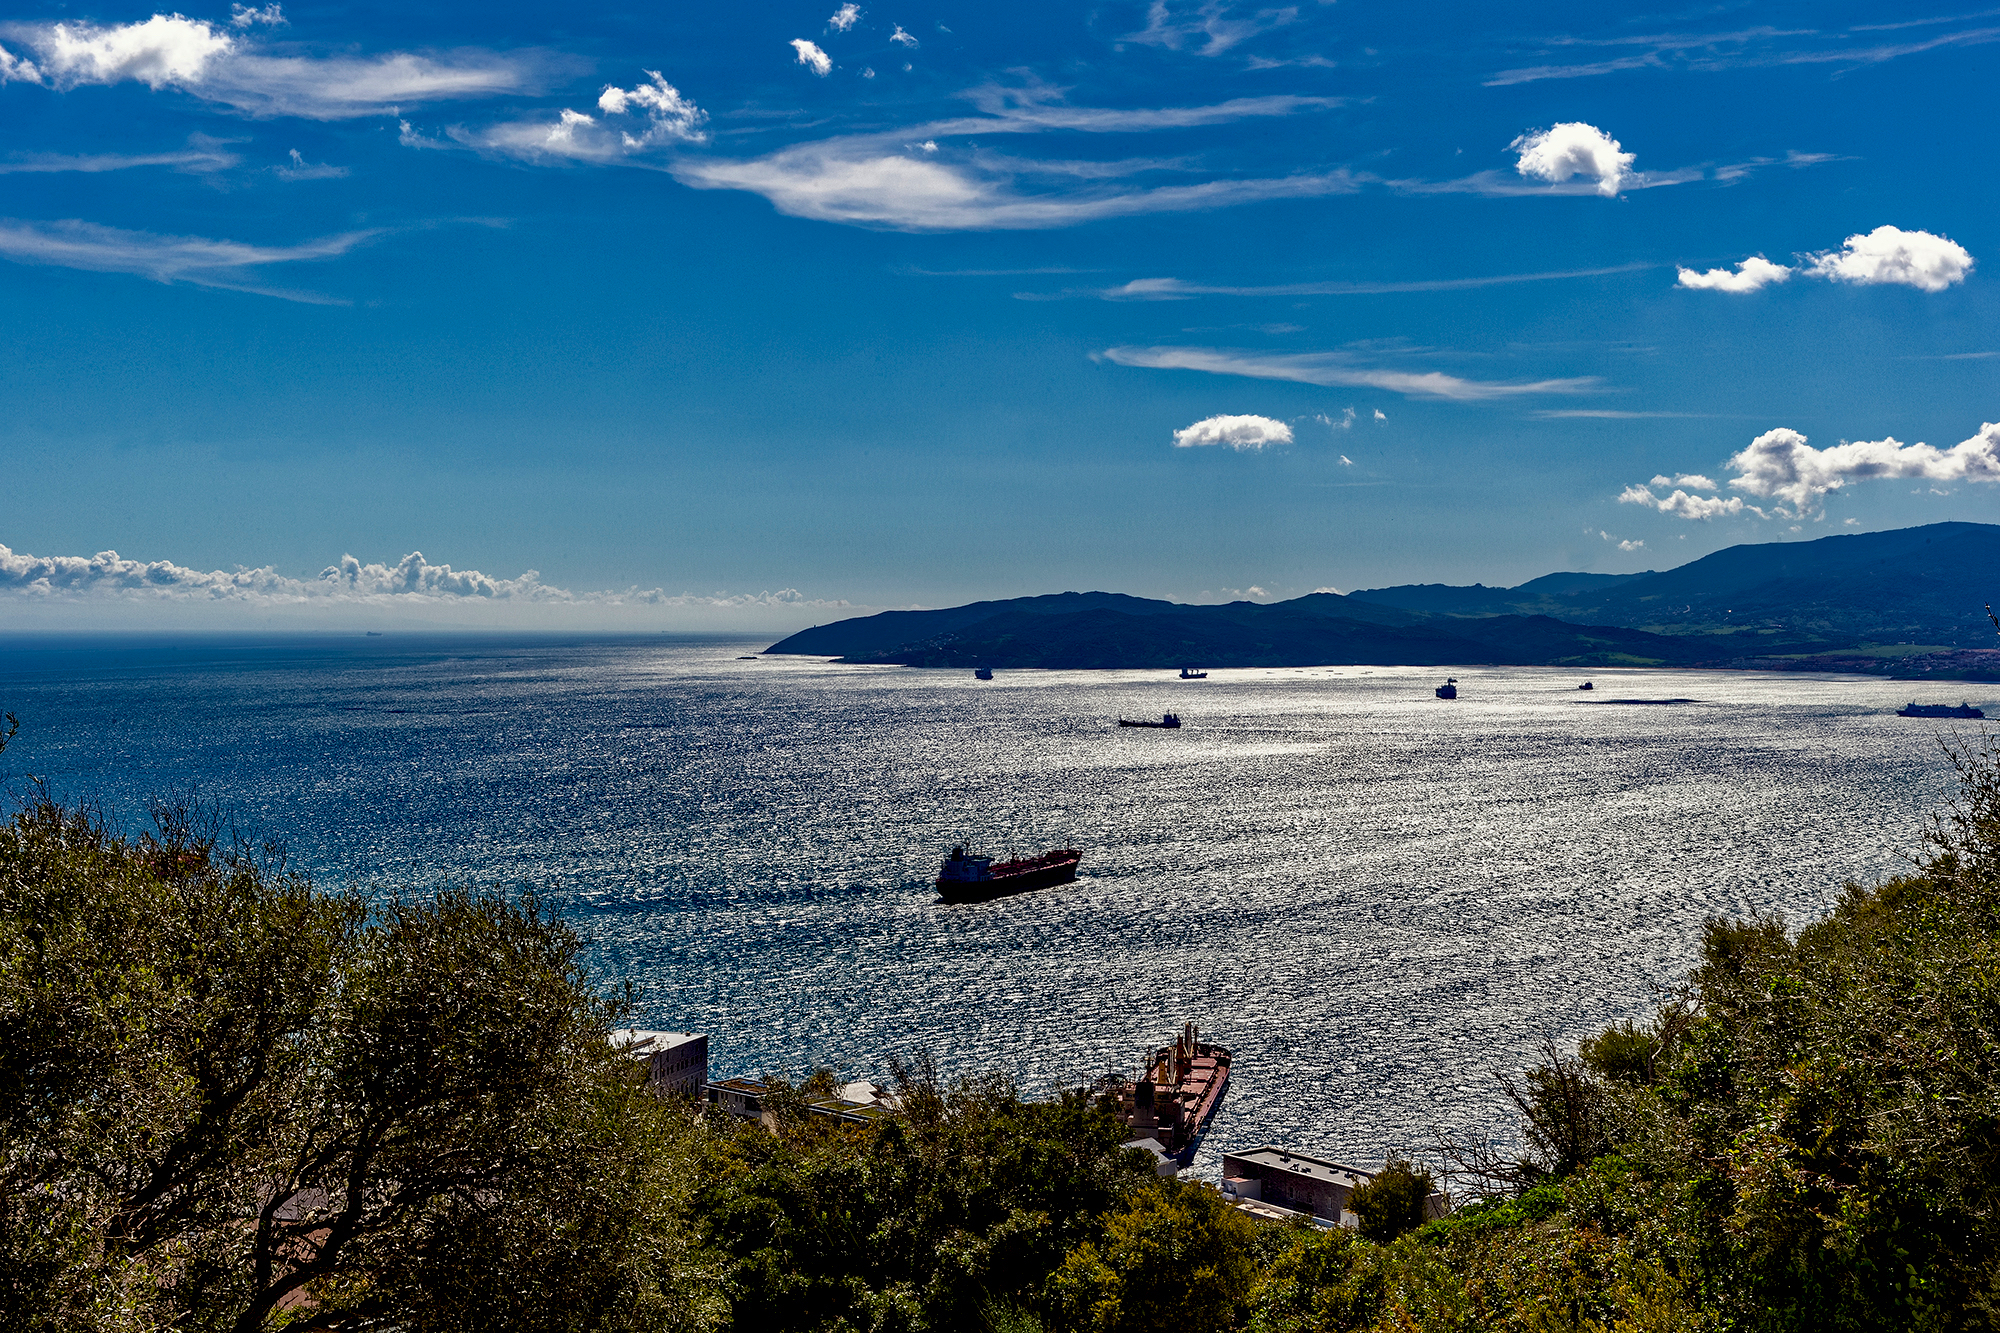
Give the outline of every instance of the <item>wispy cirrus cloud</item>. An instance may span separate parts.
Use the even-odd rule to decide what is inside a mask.
[[[1202,347],[1116,346],[1097,354],[1115,364],[1139,368],[1193,370],[1207,373],[1296,382],[1326,387],[1372,387],[1411,397],[1476,402],[1535,395],[1588,393],[1600,386],[1597,376],[1523,381],[1478,381],[1438,372],[1417,372],[1365,365],[1355,354],[1344,352],[1286,354]]]
[[[191,137],[186,149],[152,153],[40,154],[17,154],[0,160],[0,174],[37,173],[97,173],[154,167],[162,167],[181,172],[198,174],[227,170],[240,164],[241,157],[226,147],[226,142],[198,135]]]
[[[1484,81],[1488,87],[1646,71],[1712,72],[1799,64],[1856,68],[1948,48],[1984,45],[2000,40],[2000,27],[1987,22],[2000,11],[1988,10],[1970,14],[1829,29],[1759,26],[1710,32],[1661,32],[1595,37],[1562,36],[1544,43],[1544,62],[1498,71]],[[1875,34],[1951,25],[1951,31],[1905,40],[1877,40]]]
[[[1186,300],[1205,296],[1264,297],[1389,294],[1457,291],[1525,283],[1578,279],[1634,272],[1659,267],[1652,263],[1637,262],[1606,267],[1473,277],[1387,281],[1334,281],[1259,285],[1230,285],[1197,283],[1175,278],[1138,279],[1110,288],[1089,289],[1075,294],[1096,296],[1106,300],[1137,301]]]
[[[140,22],[104,25],[83,21],[0,24],[0,82],[33,83],[64,93],[84,86],[139,82],[156,91],[173,90],[251,116],[333,120],[387,114],[398,107],[532,91],[551,67],[570,63],[539,53],[506,53],[475,50],[428,54],[393,52],[372,56],[299,54],[294,46],[277,47],[253,35],[250,24],[217,25],[176,14],[155,14]]]
[[[1217,178],[1191,184],[1140,186],[1106,180],[1169,166],[1156,159],[1102,163],[1029,162],[952,144],[962,138],[1066,132],[1086,134],[1136,133],[1289,116],[1338,104],[1335,99],[1282,96],[1237,99],[1205,106],[1127,109],[1071,106],[1043,89],[1004,89],[988,85],[967,95],[986,114],[949,119],[886,132],[842,136],[798,144],[750,159],[680,157],[668,166],[679,181],[697,188],[745,190],[765,196],[783,213],[824,221],[908,231],[1040,229],[1135,214],[1210,210],[1266,200],[1349,193],[1361,187],[1354,175],[1342,170],[1259,178]],[[1028,181],[1060,177],[1053,187],[1029,188]]]
[[[311,293],[272,288],[264,284],[261,274],[271,266],[337,258],[381,233],[381,228],[352,231],[289,246],[260,246],[235,241],[151,233],[108,227],[80,220],[44,222],[0,218],[0,257],[21,263],[134,275],[165,283],[179,282],[241,291],[315,304],[334,304],[336,299]]]
[[[1244,13],[1224,0],[1205,0],[1197,5],[1175,4],[1168,0],[1153,0],[1148,9],[1145,29],[1124,35],[1122,41],[1211,57],[1222,55],[1243,42],[1271,30],[1297,22],[1299,10],[1296,6],[1263,8]]]

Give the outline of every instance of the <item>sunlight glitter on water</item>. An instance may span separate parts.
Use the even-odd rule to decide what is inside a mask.
[[[1189,1018],[1236,1051],[1235,1079],[1203,1153],[1268,1141],[1367,1165],[1394,1148],[1421,1148],[1431,1125],[1506,1125],[1490,1069],[1519,1065],[1543,1031],[1571,1040],[1614,1018],[1640,1016],[1690,966],[1704,916],[1778,911],[1796,923],[1827,909],[1844,881],[1894,873],[1949,783],[1935,737],[1966,726],[1895,718],[1907,699],[1953,703],[1978,688],[1830,677],[1599,670],[1589,694],[1570,670],[1459,669],[1460,699],[1435,700],[1440,671],[1378,668],[1218,671],[1196,683],[1162,672],[1005,672],[988,684],[966,674],[735,657],[761,644],[438,640],[332,655],[210,652],[194,663],[79,657],[60,668],[0,649],[1,700],[31,724],[5,762],[127,809],[147,792],[192,783],[289,839],[302,860],[333,879],[531,883],[567,906],[606,964],[644,983],[643,1025],[710,1032],[714,1075],[829,1065],[878,1076],[891,1056],[930,1051],[947,1070],[1005,1069],[1032,1089],[1132,1064]],[[1079,882],[986,905],[940,906],[928,885],[945,848],[962,837],[988,849],[1085,848]],[[1180,732],[1115,727],[1172,710],[1187,720]]]

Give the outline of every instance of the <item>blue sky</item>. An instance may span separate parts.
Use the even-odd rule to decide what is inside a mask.
[[[859,610],[1093,587],[1198,601],[1421,581],[1511,583],[1555,569],[1662,569],[1729,544],[1994,516],[2000,451],[1991,109],[2000,10],[1874,5],[1724,5],[1654,10],[1302,2],[1296,5],[654,7],[627,13],[484,5],[155,9],[26,4],[0,15],[0,301],[4,301],[0,617],[16,625],[456,623],[783,628]]]

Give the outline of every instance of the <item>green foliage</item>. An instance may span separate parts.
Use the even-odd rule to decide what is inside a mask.
[[[1348,1206],[1359,1219],[1359,1231],[1363,1237],[1379,1243],[1387,1243],[1424,1224],[1426,1204],[1436,1186],[1429,1172],[1417,1169],[1408,1159],[1391,1159],[1371,1181],[1352,1193]]]
[[[311,1313],[316,1327],[587,1329],[704,1327],[698,1260],[675,1210],[692,1186],[659,1109],[604,1037],[618,1010],[584,971],[580,941],[535,903],[460,890],[371,910],[356,895],[322,893],[271,853],[219,842],[216,822],[185,806],[158,809],[154,832],[124,839],[92,814],[37,797],[0,831],[0,1325],[12,1329],[267,1329]]]
[[[1249,1295],[1254,1275],[1251,1256],[1255,1224],[1225,1203],[1212,1187],[1155,1179],[1133,1191],[1125,1207],[1106,1220],[1102,1241],[1086,1241],[1070,1252],[1050,1282],[1051,1302],[1064,1328],[1102,1333],[1146,1333],[1166,1327],[1204,1333],[1234,1328]]]

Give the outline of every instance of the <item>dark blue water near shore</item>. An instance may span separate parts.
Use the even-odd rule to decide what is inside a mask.
[[[1421,1143],[1428,1126],[1503,1123],[1488,1070],[1518,1063],[1544,1031],[1568,1037],[1645,1009],[1688,965],[1704,915],[1779,911],[1795,922],[1826,909],[1844,881],[1892,873],[1949,783],[1935,737],[1967,726],[1895,718],[1903,701],[1958,702],[1965,690],[1842,677],[1600,671],[1589,695],[1563,670],[1461,671],[1458,702],[1434,700],[1432,671],[1362,668],[1217,672],[1197,683],[1154,672],[1002,673],[1001,678],[787,660],[737,661],[763,643],[619,638],[0,639],[0,702],[25,724],[0,766],[135,818],[148,794],[192,789],[223,804],[331,882],[533,884],[589,934],[603,964],[642,981],[645,1024],[708,1031],[717,1074],[834,1066],[857,1075],[881,1073],[890,1055],[930,1051],[946,1069],[1005,1068],[1031,1088],[1133,1064],[1139,1049],[1191,1018],[1237,1050],[1238,1074],[1207,1149],[1269,1141],[1366,1162]],[[946,846],[962,837],[1002,851],[1071,842],[1087,850],[1078,884],[985,905],[940,907],[926,884]],[[1184,716],[1182,731],[1117,730],[1116,717]]]

